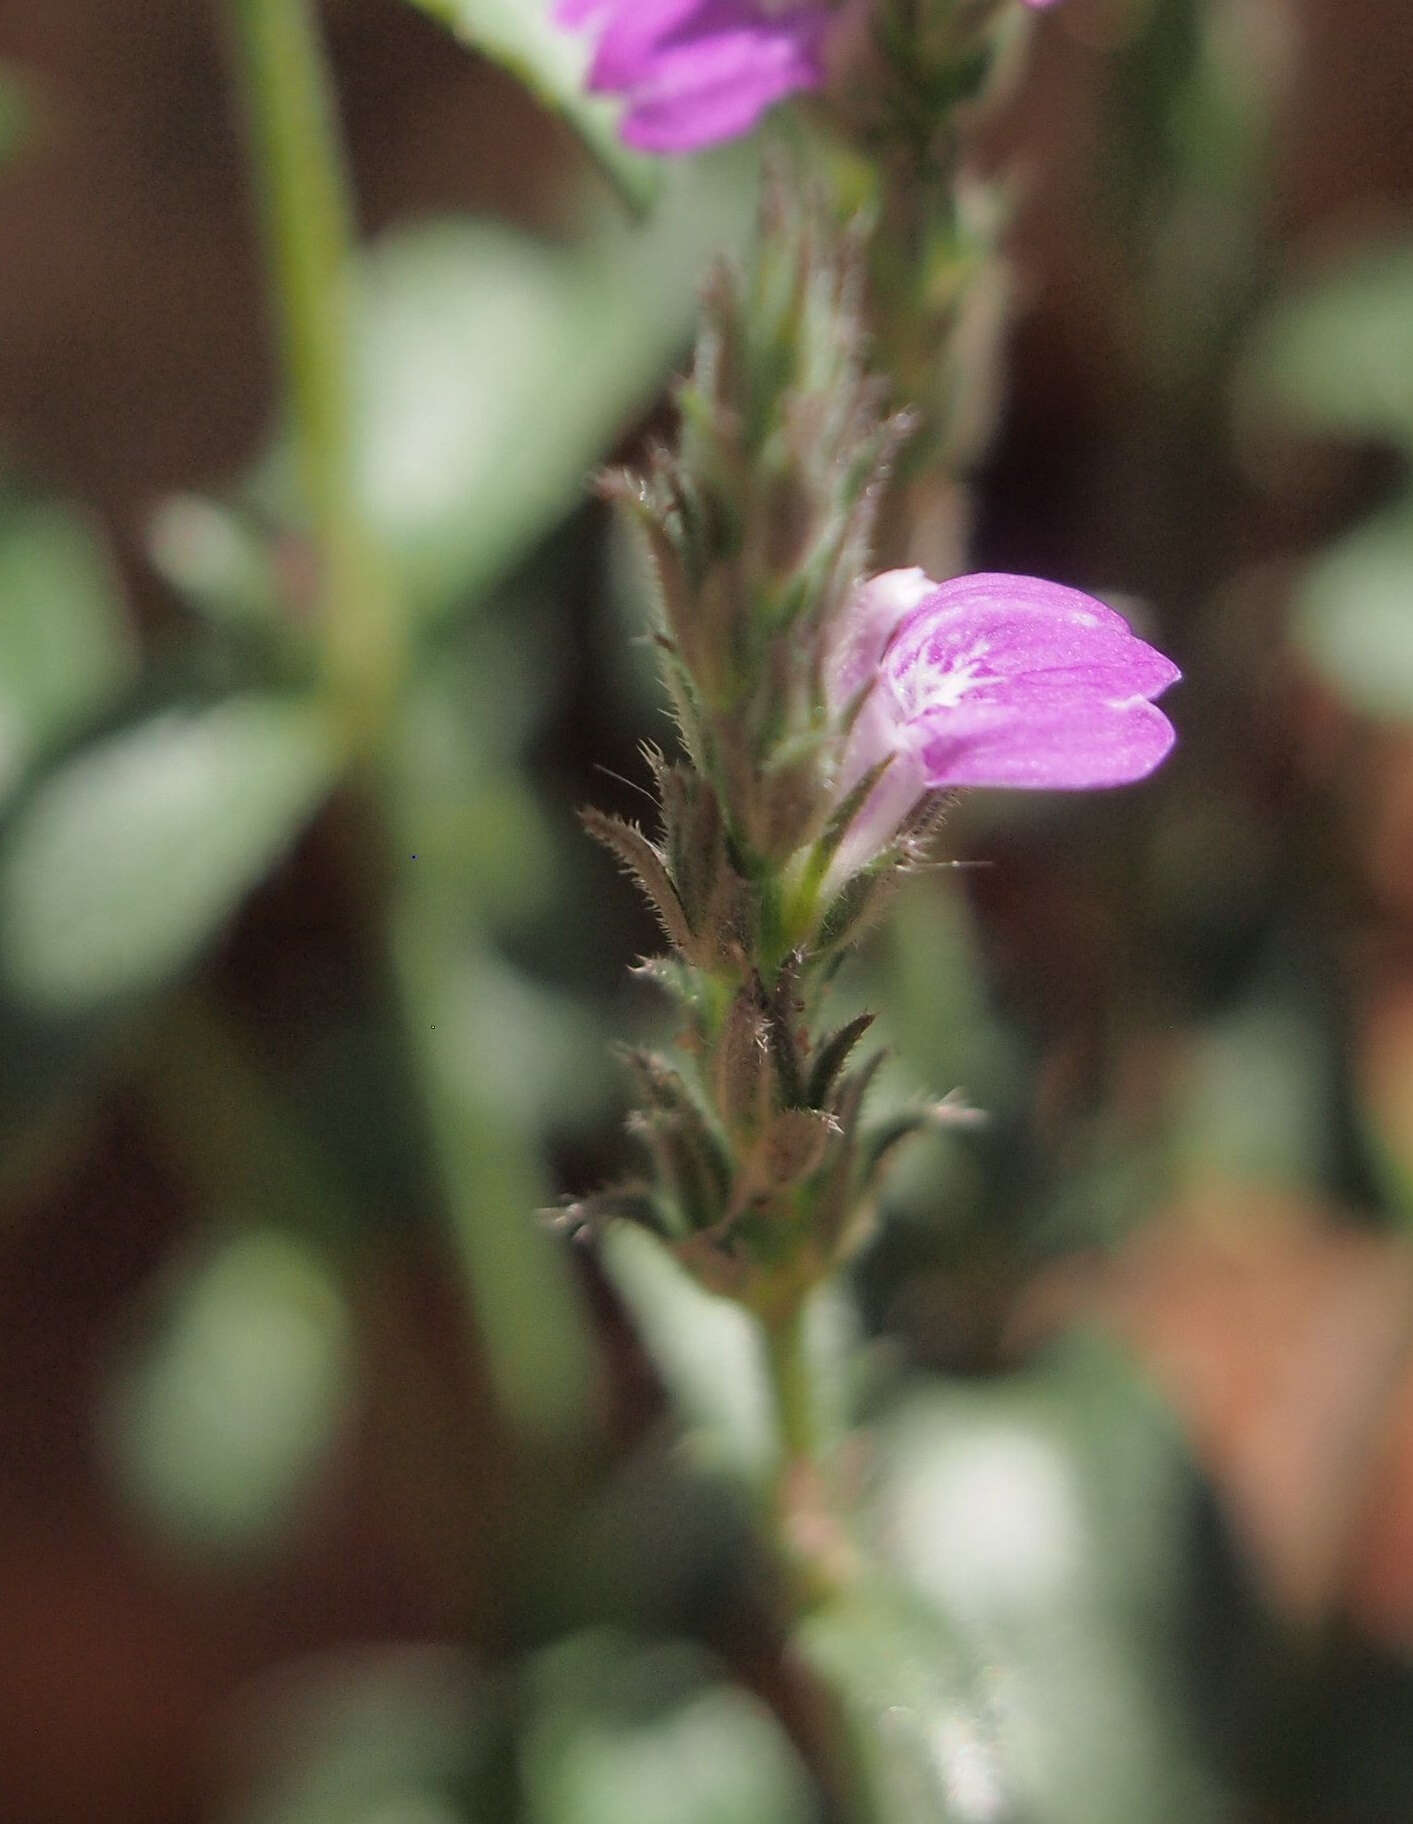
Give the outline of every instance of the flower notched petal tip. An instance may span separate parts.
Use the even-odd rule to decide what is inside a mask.
[[[553,18],[565,30],[597,29],[599,33],[586,84],[594,92],[623,96],[626,105],[619,132],[626,143],[649,152],[687,153],[748,132],[769,108],[792,93],[818,86],[825,79],[824,45],[831,9],[812,0],[781,9],[757,0],[560,0]]]
[[[838,786],[841,797],[884,760],[887,769],[849,831],[836,871],[862,866],[885,847],[913,807],[929,792],[961,787],[1078,790],[1117,786],[1143,779],[1163,761],[1175,741],[1175,730],[1153,700],[1180,678],[1174,663],[1133,633],[1122,616],[1078,590],[1033,577],[977,573],[936,585],[919,570],[886,572],[859,587],[834,633],[826,670],[826,692],[837,716],[854,712]]]

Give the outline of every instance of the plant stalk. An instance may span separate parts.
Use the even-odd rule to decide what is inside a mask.
[[[289,391],[289,424],[301,504],[319,571],[317,599],[326,689],[357,751],[372,746],[383,731],[406,665],[406,620],[383,561],[364,529],[356,491],[352,340],[355,230],[354,209],[326,56],[311,0],[231,0],[230,11],[242,73],[253,171],[283,371]]]
[[[354,374],[355,212],[329,68],[312,0],[228,0],[245,104],[271,301],[288,395],[287,409],[301,509],[317,567],[324,692],[348,742],[359,800],[367,914],[388,949],[389,975],[398,995],[437,1153],[457,1251],[464,1264],[497,1395],[519,1431],[581,1439],[589,1432],[594,1364],[570,1272],[530,1216],[538,1187],[521,1138],[464,1086],[442,1046],[430,1040],[451,968],[451,950],[429,926],[426,910],[456,890],[419,869],[417,892],[400,891],[394,856],[398,813],[377,760],[395,730],[411,656],[411,623],[384,556],[365,529],[357,485]]]

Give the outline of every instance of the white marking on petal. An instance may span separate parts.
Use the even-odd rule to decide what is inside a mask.
[[[904,715],[911,720],[932,710],[954,708],[974,689],[991,680],[992,675],[982,663],[992,647],[990,640],[978,639],[966,651],[950,656],[943,666],[932,666],[919,661],[904,678],[894,681],[894,694]]]

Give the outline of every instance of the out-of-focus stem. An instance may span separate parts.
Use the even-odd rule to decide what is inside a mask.
[[[768,1372],[775,1403],[780,1452],[780,1480],[787,1479],[793,1467],[814,1463],[819,1447],[815,1394],[807,1343],[805,1309],[803,1302],[777,1320],[764,1324]]]
[[[253,167],[285,379],[300,496],[319,570],[318,602],[327,688],[357,747],[369,745],[382,731],[405,666],[405,618],[383,561],[363,529],[355,492],[352,375],[353,208],[324,51],[310,0],[231,0],[230,11],[243,70]]]
[[[383,555],[364,529],[356,488],[353,371],[354,212],[326,58],[311,0],[228,0],[244,89],[272,304],[279,337],[301,505],[316,563],[325,691],[357,762],[374,761],[355,773],[363,816],[360,854],[368,911],[388,949],[460,1254],[468,1270],[481,1339],[506,1413],[521,1431],[580,1436],[587,1430],[593,1362],[570,1274],[530,1215],[539,1189],[522,1141],[475,1096],[453,1085],[456,1064],[430,1042],[450,969],[451,948],[427,939],[425,920],[396,901],[388,874],[395,821],[377,759],[396,723],[409,656],[409,620]],[[423,898],[437,898],[435,882],[427,881]]]
[[[770,1496],[769,1524],[793,1611],[798,1617],[839,1596],[860,1574],[857,1550],[837,1501],[833,1471],[826,1460],[830,1441],[820,1377],[823,1365],[811,1318],[811,1299],[807,1295],[787,1309],[763,1319],[766,1371],[774,1408],[778,1451]]]

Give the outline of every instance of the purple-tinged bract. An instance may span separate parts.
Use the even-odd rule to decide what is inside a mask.
[[[684,153],[736,137],[750,130],[768,108],[792,93],[817,86],[825,79],[824,40],[831,19],[829,6],[811,3],[772,7],[763,0],[560,0],[554,17],[563,28],[598,28],[599,36],[587,79],[591,91],[621,95],[627,104],[620,129],[624,141],[648,152]]]

